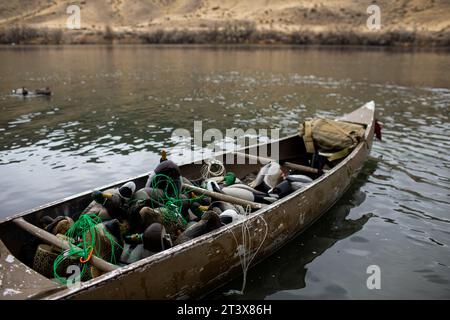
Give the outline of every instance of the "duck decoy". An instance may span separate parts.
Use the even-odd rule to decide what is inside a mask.
[[[245,210],[242,206],[237,204],[233,204],[223,201],[215,201],[210,204],[209,209],[213,210],[218,209],[220,213],[219,214],[229,209],[234,210],[238,213],[241,214],[245,214]]]
[[[73,219],[67,216],[59,216],[55,218],[54,219],[49,216],[45,216],[40,220],[41,224],[45,230],[55,235],[60,234],[65,234],[70,228],[74,223]]]
[[[186,228],[179,219],[173,219],[173,213],[168,209],[164,207],[152,209],[154,208],[145,207],[140,210],[139,215],[141,218],[141,222],[142,224],[138,230],[145,230],[149,226],[154,223],[159,223],[164,225],[166,231],[175,239],[177,238],[179,234],[183,232]]]
[[[152,252],[156,253],[168,249],[172,247],[172,242],[170,236],[166,231],[164,225],[157,223],[153,223],[144,231],[143,236],[143,244],[144,248]]]
[[[169,234],[167,234],[165,229],[163,225],[159,223],[153,223],[141,234],[139,234],[136,242],[132,244],[128,243],[124,244],[124,249],[120,258],[120,262],[124,264],[130,264],[153,255],[159,252],[163,251],[172,247],[172,242]]]
[[[122,252],[123,244],[120,228],[120,222],[116,219],[115,219],[97,224],[93,230],[89,231],[85,234],[85,239],[86,243],[92,243],[95,255],[105,260],[115,264],[119,261]],[[97,277],[103,274],[103,271],[94,266],[91,266],[91,274],[93,278]]]
[[[291,174],[287,176],[286,175],[286,180],[291,181],[289,182],[294,182],[309,183],[313,182],[313,179],[308,176],[304,175],[297,174],[291,175]]]
[[[245,216],[242,215],[237,213],[235,210],[231,209],[228,209],[223,212],[219,216],[222,223],[227,224],[245,219]]]
[[[283,173],[280,165],[276,162],[270,162],[262,167],[258,173],[254,181],[250,183],[250,187],[265,192],[275,187],[282,179]]]
[[[173,161],[166,159],[158,164],[153,173],[149,175],[148,181],[145,186],[148,187],[157,188],[162,190],[171,197],[178,196],[181,190],[181,174],[179,168]]]
[[[223,225],[218,214],[212,211],[207,211],[202,217],[200,221],[194,224],[188,228],[175,240],[174,245],[180,244],[202,235],[219,228]]]
[[[130,200],[135,192],[136,188],[136,186],[134,182],[133,181],[129,181],[120,187],[118,190],[119,195],[126,200]]]
[[[267,194],[251,188],[247,186],[245,187],[236,187],[236,185],[232,185],[234,186],[226,187],[222,188],[222,193],[238,198],[249,201],[269,204],[277,200],[277,198]]]
[[[92,203],[84,211],[85,213],[92,212],[93,208],[100,214],[102,214],[102,219],[104,220],[125,217],[128,211],[128,203],[131,198],[135,192],[136,186],[134,182],[131,181],[126,183],[117,189],[109,189],[103,192],[98,190],[94,191],[91,195],[94,201],[98,204],[102,205],[106,210],[106,212],[99,207]]]
[[[158,209],[154,209],[149,207],[144,207],[139,210],[139,211],[136,217],[135,221],[133,221],[133,229],[135,232],[142,233],[147,227],[156,222],[162,224],[163,222],[163,218],[160,211]]]

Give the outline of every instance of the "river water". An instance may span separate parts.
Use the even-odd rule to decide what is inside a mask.
[[[450,131],[449,116],[450,94],[450,54],[445,52],[418,52],[369,49],[271,47],[147,46],[104,46],[38,47],[0,47],[0,219],[35,206],[118,180],[150,171],[157,164],[161,148],[168,148],[170,156],[177,160],[177,142],[170,139],[173,130],[181,127],[193,131],[193,120],[203,120],[203,128],[281,129],[281,136],[296,133],[298,121],[311,115],[336,116],[352,110],[371,100],[375,100],[378,119],[384,123],[383,142],[374,142],[372,153],[359,177],[341,200],[309,229],[272,256],[249,270],[245,294],[232,299],[295,299],[328,298],[383,299],[450,298]],[[11,90],[23,86],[33,89],[49,86],[55,92],[51,98],[10,96]],[[380,268],[381,288],[369,290],[366,284],[368,277],[367,268],[373,264]],[[241,277],[211,294],[208,298],[222,298],[225,291],[241,288]]]

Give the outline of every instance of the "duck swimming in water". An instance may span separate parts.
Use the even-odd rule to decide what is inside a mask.
[[[17,89],[13,89],[12,92],[13,95],[16,95],[27,96],[29,92],[28,91],[25,87],[24,87]]]
[[[42,89],[36,89],[34,92],[34,94],[39,95],[49,96],[53,94],[52,93],[49,87],[46,87]]]
[[[52,93],[49,87],[39,89],[33,90],[35,91],[30,91],[24,87],[16,89],[14,89],[12,91],[12,95],[17,96],[21,96],[25,97],[28,96],[50,96],[53,94]]]

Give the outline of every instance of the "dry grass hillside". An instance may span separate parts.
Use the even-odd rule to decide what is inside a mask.
[[[0,41],[6,43],[13,41],[43,43],[48,42],[91,43],[107,41],[125,42],[174,43],[183,42],[206,43],[213,42],[224,43],[257,42],[352,44],[384,44],[449,45],[450,21],[450,0],[372,0],[368,1],[342,0],[145,0],[11,0],[0,2],[0,28],[2,32]],[[81,10],[81,30],[67,30],[66,23],[68,16],[65,9],[72,4],[77,4]],[[381,29],[373,32],[367,28],[366,23],[368,16],[367,7],[373,3],[381,8]]]

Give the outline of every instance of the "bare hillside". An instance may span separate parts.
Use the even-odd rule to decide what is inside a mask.
[[[369,5],[375,4],[379,6],[381,11],[381,29],[375,32],[381,34],[395,31],[412,32],[431,38],[447,39],[450,31],[450,0],[382,0],[376,1],[330,0],[183,0],[84,0],[77,2],[66,0],[12,0],[0,2],[0,27],[7,28],[18,25],[36,28],[58,29],[66,31],[66,21],[69,16],[65,11],[70,4],[78,4],[81,10],[81,31],[89,32],[104,31],[107,26],[109,31],[119,34],[140,34],[157,30],[168,33],[177,30],[184,30],[188,32],[198,32],[211,30],[220,26],[238,21],[247,23],[254,30],[266,33],[272,31],[289,35],[300,32],[305,34],[350,33],[364,34],[369,32],[366,23],[369,15],[366,10]]]

